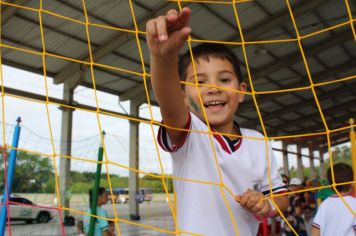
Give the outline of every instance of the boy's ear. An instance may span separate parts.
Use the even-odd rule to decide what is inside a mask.
[[[243,92],[245,92],[247,87],[246,83],[245,82],[241,82],[239,86],[239,90]],[[239,96],[239,101],[237,102],[242,103],[244,100],[245,95],[244,93],[240,93]]]

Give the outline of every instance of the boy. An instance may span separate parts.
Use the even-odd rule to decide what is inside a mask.
[[[331,236],[337,235],[350,236],[355,236],[355,231],[356,223],[355,218],[352,213],[348,208],[343,201],[347,203],[354,213],[356,213],[356,199],[352,195],[352,188],[350,183],[345,185],[339,185],[335,187],[343,197],[343,200],[339,196],[336,194],[329,197],[322,202],[313,221],[312,226],[312,236],[317,236],[321,235],[326,236],[330,235]],[[341,183],[345,183],[353,181],[353,172],[352,168],[348,165],[344,163],[338,163],[333,166],[334,174],[334,179],[336,184]],[[329,183],[333,183],[330,167],[327,172],[327,176]]]
[[[100,186],[98,190],[97,207],[97,216],[108,218],[107,211],[102,208],[101,207],[101,206],[106,204],[108,199],[107,193],[105,188],[101,187]],[[94,235],[97,236],[109,236],[109,225],[107,220],[99,218],[95,218],[95,222]],[[90,229],[90,216],[86,214],[83,218],[84,224],[84,230],[86,234],[88,234]],[[92,202],[92,195],[93,193],[91,189],[89,191],[89,206]],[[91,209],[90,206],[86,213],[91,214]]]
[[[208,124],[215,133],[212,137],[214,152],[208,135],[197,132],[190,132],[173,129],[160,128],[158,138],[161,147],[171,153],[173,164],[173,175],[182,179],[175,181],[175,191],[177,195],[177,225],[180,235],[193,233],[201,235],[234,235],[238,234],[243,236],[256,235],[259,223],[259,219],[276,215],[271,204],[268,200],[261,200],[269,194],[268,165],[266,158],[266,147],[262,135],[255,131],[240,128],[233,120],[235,112],[244,98],[244,94],[236,90],[245,91],[247,85],[241,81],[241,74],[236,56],[224,46],[212,44],[203,44],[194,49],[195,63],[197,78],[196,84],[194,69],[188,52],[180,61],[178,74],[178,53],[183,46],[191,30],[187,25],[190,17],[190,8],[183,8],[180,14],[175,10],[168,11],[167,15],[158,17],[149,21],[146,26],[147,36],[147,42],[150,52],[152,86],[159,104],[164,124],[170,127],[174,127],[191,131],[208,131]],[[268,150],[270,161],[273,193],[286,190],[280,176],[277,171],[275,160],[271,157],[272,151],[270,146]],[[283,212],[289,203],[287,196],[274,197],[275,202]],[[239,136],[257,137],[261,140],[235,138]],[[222,183],[237,196],[232,196],[222,187]],[[192,84],[185,84],[182,92],[180,78]],[[197,183],[183,180],[196,180],[215,184]],[[200,106],[200,94],[204,107]],[[205,111],[209,122],[205,122]]]

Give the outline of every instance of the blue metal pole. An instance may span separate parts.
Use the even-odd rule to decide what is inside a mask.
[[[17,152],[17,149],[19,141],[21,127],[20,126],[21,119],[19,116],[17,120],[17,124],[15,128],[12,142],[12,146],[9,157],[8,162],[7,178],[4,187],[3,195],[1,203],[0,222],[0,235],[3,236],[5,231],[6,222],[7,214],[7,208],[6,206],[8,202],[11,193],[12,187],[13,178],[15,169]]]

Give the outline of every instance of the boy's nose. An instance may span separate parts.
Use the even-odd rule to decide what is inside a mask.
[[[217,86],[216,84],[210,84],[212,85],[208,87],[208,93],[216,93],[220,92],[220,90]]]

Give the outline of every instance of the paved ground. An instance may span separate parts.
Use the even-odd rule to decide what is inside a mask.
[[[169,235],[169,234],[150,229],[147,229],[141,226],[137,226],[133,224],[143,224],[152,227],[154,227],[172,231],[174,229],[173,222],[167,202],[152,202],[150,203],[144,203],[140,204],[140,212],[141,220],[139,221],[122,222],[119,224],[120,230],[120,235],[116,230],[116,235],[131,236],[138,236],[151,235],[158,236]],[[29,236],[45,236],[68,235],[77,235],[77,230],[75,226],[62,228],[60,222],[58,215],[48,223],[44,224],[31,223],[33,224],[26,224],[23,222],[11,222],[11,227],[7,226],[5,235],[20,236],[20,235]],[[119,219],[128,220],[128,204],[117,204],[116,209],[119,215]],[[111,204],[108,204],[103,207],[108,211],[109,217],[114,217],[114,210]],[[77,210],[86,211],[86,205],[77,205],[72,207]],[[81,215],[72,214],[77,220],[81,218]],[[9,228],[11,228],[11,233],[9,232]]]

